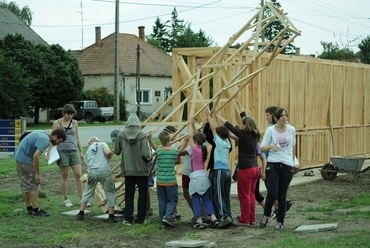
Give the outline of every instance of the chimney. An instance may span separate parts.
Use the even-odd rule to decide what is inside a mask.
[[[144,32],[145,26],[139,26],[138,28],[139,34],[139,38],[143,40],[144,42],[145,40],[145,30]]]
[[[95,27],[95,45],[96,47],[100,47],[101,45],[101,27]]]

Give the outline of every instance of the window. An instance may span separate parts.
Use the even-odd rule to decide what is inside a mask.
[[[164,92],[163,96],[163,100],[164,102],[171,96],[172,92],[172,87],[164,87],[166,88],[162,91],[164,91],[163,94]]]
[[[149,89],[141,89],[140,94],[140,104],[150,104],[152,103],[152,99],[151,92],[153,92]],[[136,97],[136,102],[137,104],[138,95]]]
[[[155,96],[158,97],[160,96],[160,91],[155,91]]]

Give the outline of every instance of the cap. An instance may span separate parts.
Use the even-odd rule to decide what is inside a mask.
[[[163,131],[165,131],[170,133],[174,133],[178,130],[173,126],[169,125],[170,126],[166,126]]]
[[[92,137],[91,136],[88,142],[89,145],[91,145],[91,143],[95,141],[99,142],[99,139],[95,136]]]
[[[116,129],[112,131],[110,135],[112,142],[115,142],[116,139],[120,131],[121,130]]]

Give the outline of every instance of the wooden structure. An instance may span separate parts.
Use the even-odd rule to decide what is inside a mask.
[[[203,110],[207,105],[219,110],[220,114],[233,123],[240,125],[240,119],[233,98],[236,93],[241,92],[242,102],[248,113],[255,118],[262,132],[267,128],[264,111],[267,106],[274,105],[285,107],[289,113],[289,121],[297,130],[297,156],[300,160],[301,168],[315,167],[328,162],[331,155],[351,156],[366,155],[370,153],[370,145],[368,141],[370,137],[370,103],[368,99],[370,90],[370,66],[362,64],[316,59],[311,57],[279,55],[280,51],[300,33],[279,9],[274,8],[269,2],[245,24],[222,48],[182,48],[173,50],[173,94],[162,106],[145,121],[143,125],[159,125],[173,125],[178,127],[178,132],[187,127],[187,121],[183,121],[183,113],[187,112],[187,116],[195,116],[198,122],[203,124],[206,120]],[[262,42],[258,38],[265,26],[277,17],[285,27],[272,41]],[[245,32],[252,29],[257,31],[237,49],[231,48]],[[273,16],[263,19],[263,11],[266,7],[271,9]],[[236,153],[235,148],[230,160],[230,166],[235,165]],[[287,41],[282,38],[287,31],[293,35]],[[168,116],[164,115],[166,108],[171,105],[172,111]],[[257,16],[259,21],[254,25],[253,22]],[[151,121],[158,117],[158,122]],[[248,46],[251,50],[247,51]]]

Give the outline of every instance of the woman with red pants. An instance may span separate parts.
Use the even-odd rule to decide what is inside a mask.
[[[238,171],[237,186],[238,196],[240,203],[240,215],[237,220],[234,220],[234,224],[239,225],[252,225],[256,223],[255,206],[255,193],[254,193],[257,182],[259,178],[259,166],[257,162],[256,149],[258,141],[260,137],[260,133],[254,120],[252,117],[248,116],[242,118],[243,127],[239,128],[234,126],[222,117],[214,110],[216,116],[222,124],[226,126],[238,139]]]

